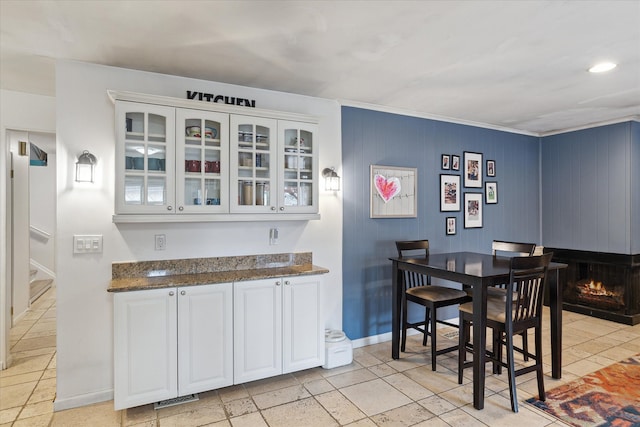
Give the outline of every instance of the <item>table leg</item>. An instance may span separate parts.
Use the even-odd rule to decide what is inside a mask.
[[[562,287],[560,283],[560,269],[555,269],[555,281],[553,277],[548,282],[550,286],[549,291],[549,295],[551,331],[551,348],[552,370],[552,377],[556,379],[561,379],[561,373],[562,339]]]
[[[391,327],[392,331],[392,359],[399,359],[400,333],[401,324],[400,319],[402,291],[402,271],[398,269],[398,261],[392,261],[392,323]]]
[[[487,287],[483,284],[477,284],[473,286],[473,382],[473,393],[474,407],[479,410],[484,408],[485,372],[486,325],[487,305]]]

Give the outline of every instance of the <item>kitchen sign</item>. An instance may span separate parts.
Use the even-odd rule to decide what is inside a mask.
[[[209,102],[220,103],[231,105],[243,106],[255,108],[255,100],[253,100],[237,97],[232,97],[223,95],[219,95],[187,90],[187,99],[193,100],[197,100]]]

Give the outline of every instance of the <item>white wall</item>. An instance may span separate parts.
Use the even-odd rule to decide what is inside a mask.
[[[11,260],[9,212],[11,208],[9,200],[8,186],[10,182],[9,174],[10,168],[10,149],[7,137],[8,130],[30,130],[46,132],[55,132],[55,98],[4,90],[0,90],[0,96],[0,235],[0,299],[3,303],[0,303],[0,368],[5,369],[9,355],[8,344],[8,329],[10,325],[10,303],[9,292],[11,271],[8,267]]]
[[[56,410],[82,405],[111,398],[113,385],[112,295],[106,292],[111,278],[111,263],[117,261],[207,257],[246,254],[312,251],[315,264],[328,268],[331,272],[325,276],[324,311],[327,327],[342,328],[342,202],[339,197],[321,192],[320,203],[321,220],[304,222],[149,224],[113,224],[111,218],[114,211],[114,158],[115,154],[114,107],[106,93],[107,89],[122,90],[183,98],[189,90],[255,99],[256,107],[309,114],[320,117],[320,168],[341,165],[341,140],[340,107],[335,101],[198,80],[74,62],[58,62],[56,83],[58,199],[57,212],[57,288],[58,338]],[[84,150],[90,150],[98,159],[95,183],[79,185],[72,180],[76,156]],[[72,255],[72,234],[104,234],[104,253],[95,255]],[[167,251],[154,251],[154,233],[166,233]],[[274,226],[280,228],[280,243],[276,247],[268,244],[269,228]]]

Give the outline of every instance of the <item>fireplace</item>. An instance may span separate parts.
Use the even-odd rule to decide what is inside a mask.
[[[554,252],[553,261],[568,264],[568,268],[562,272],[561,282],[563,287],[563,309],[626,324],[634,325],[640,323],[640,254],[630,255],[572,250],[555,248],[544,248],[545,252]]]

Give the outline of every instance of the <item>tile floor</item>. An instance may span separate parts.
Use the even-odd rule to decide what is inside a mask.
[[[529,407],[524,400],[537,393],[534,373],[518,377],[519,414],[511,413],[506,375],[488,375],[485,409],[477,412],[472,405],[471,371],[466,370],[464,385],[457,385],[457,365],[455,353],[438,356],[438,372],[430,370],[430,359],[418,336],[410,337],[407,349],[400,360],[391,360],[389,342],[354,349],[354,361],[351,365],[328,370],[318,368],[200,394],[199,401],[156,410],[150,405],[114,412],[112,401],[54,413],[56,363],[55,340],[55,287],[32,304],[32,309],[11,332],[12,353],[15,359],[12,367],[0,373],[0,427],[75,426],[138,426],[142,427],[191,426],[241,427],[282,426],[431,426],[562,426],[567,425]],[[553,380],[550,376],[550,365],[547,357],[545,385],[549,389],[640,352],[640,325],[631,327],[564,311],[563,356],[563,380]],[[455,339],[450,329],[441,329],[440,345],[449,345],[447,336]],[[546,333],[546,347],[550,339]]]

